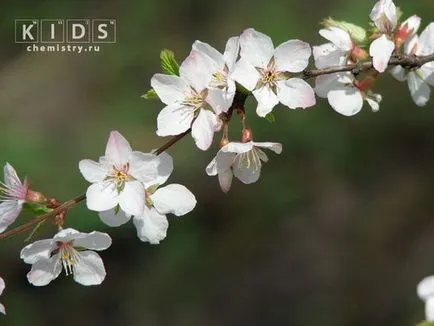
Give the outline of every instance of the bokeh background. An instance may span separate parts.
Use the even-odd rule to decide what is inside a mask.
[[[217,150],[216,144],[207,152],[198,151],[189,136],[168,151],[174,156],[175,170],[169,182],[186,184],[197,195],[198,205],[193,212],[181,218],[171,216],[168,237],[157,247],[139,241],[131,224],[110,230],[82,205],[68,213],[67,225],[85,231],[97,229],[109,232],[114,240],[113,247],[102,253],[108,274],[103,286],[84,288],[63,275],[45,288],[35,288],[28,284],[25,276],[30,267],[18,259],[26,235],[20,235],[0,243],[0,273],[7,281],[7,288],[0,300],[7,306],[8,317],[0,319],[0,325],[132,325],[208,325],[212,326],[229,325],[413,325],[424,318],[423,304],[416,296],[416,286],[421,278],[434,273],[434,100],[422,109],[412,103],[406,84],[399,83],[386,74],[375,88],[385,96],[380,111],[374,114],[366,107],[356,117],[346,118],[336,113],[322,100],[310,110],[289,110],[280,106],[275,109],[277,121],[273,124],[255,117],[253,100],[248,101],[249,120],[258,141],[279,141],[285,146],[281,156],[271,154],[259,183],[247,186],[235,181],[229,195],[221,192],[216,178],[207,177],[204,169]],[[164,141],[155,135],[156,117],[163,104],[141,99],[152,75],[159,70],[159,53],[162,48],[172,48],[180,61],[189,53],[192,42],[198,38],[222,50],[228,38],[250,27],[271,35],[276,45],[290,38],[298,38],[317,44],[324,42],[317,33],[320,21],[329,15],[365,26],[374,1],[313,0],[243,1],[160,0],[138,1],[19,1],[2,1],[0,8],[0,163],[11,162],[21,175],[27,175],[35,189],[63,200],[79,195],[88,186],[78,172],[78,160],[85,158],[95,159],[102,154],[110,130],[119,130],[137,150],[148,151],[159,146]],[[19,18],[116,18],[118,28],[118,43],[104,46],[99,54],[46,54],[26,53],[22,45],[14,44],[14,21]],[[434,1],[396,1],[407,16],[416,13],[423,18],[423,28],[434,16]],[[56,229],[48,223],[37,237],[50,237]],[[236,119],[231,125],[231,134],[236,135],[240,127]],[[21,223],[33,217],[21,216]]]

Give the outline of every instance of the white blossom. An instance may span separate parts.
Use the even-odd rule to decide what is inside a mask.
[[[369,104],[374,112],[379,111],[379,104],[382,99],[381,95],[373,93],[370,89],[369,77],[365,82],[361,82],[355,79],[351,73],[337,73],[333,74],[319,76],[316,80],[316,85],[315,90],[318,96],[323,98],[327,98],[329,103],[336,112],[346,116],[351,116],[357,114],[362,109],[364,100]]]
[[[160,167],[160,161],[155,155],[138,152],[132,150],[127,140],[118,131],[112,131],[109,138],[106,148],[105,156],[101,157],[98,162],[93,161],[88,159],[80,161],[79,166],[80,171],[85,179],[93,184],[87,190],[86,194],[87,202],[87,207],[91,210],[101,212],[114,208],[118,206],[128,214],[135,215],[140,214],[143,210],[145,205],[144,198],[145,189],[143,183],[158,175]]]
[[[31,271],[27,275],[28,281],[35,286],[45,286],[60,275],[63,266],[66,275],[73,275],[74,280],[79,283],[86,286],[99,284],[104,280],[106,273],[103,262],[99,255],[92,250],[100,251],[109,248],[112,242],[108,234],[95,231],[88,233],[82,233],[70,228],[59,231],[52,239],[40,240],[28,245],[22,249],[20,255],[24,262],[32,265]]]
[[[400,81],[403,81],[407,80],[409,89],[413,100],[417,106],[425,106],[429,100],[431,91],[430,86],[434,86],[434,62],[428,62],[419,68],[408,71],[401,66],[396,66],[390,70],[394,77]],[[419,37],[415,35],[405,43],[404,50],[406,54],[420,56],[429,55],[434,53],[434,23],[430,23]]]
[[[218,175],[219,181],[221,188],[224,192],[229,192],[234,174],[241,182],[247,184],[254,183],[259,179],[263,162],[268,162],[268,158],[261,148],[269,149],[278,154],[282,153],[282,145],[278,143],[266,142],[256,142],[250,141],[245,143],[235,142],[231,142],[221,148],[217,154],[209,164],[206,169],[207,174],[211,176]]]
[[[179,70],[180,76],[159,74],[155,74],[151,80],[151,85],[161,100],[166,106],[159,114],[157,120],[157,135],[162,136],[178,135],[186,131],[191,128],[192,135],[198,148],[202,150],[207,150],[212,144],[214,133],[220,130],[222,123],[218,115],[226,105],[212,98],[214,92],[209,93],[208,88],[215,72],[214,67],[206,57],[197,51],[193,49],[190,54],[182,63]]]
[[[313,106],[316,102],[314,92],[310,85],[300,78],[294,77],[294,73],[300,73],[307,67],[311,53],[311,49],[308,43],[298,40],[290,40],[280,45],[275,49],[271,38],[264,34],[249,28],[242,33],[240,37],[240,60],[237,62],[233,77],[236,81],[248,90],[252,92],[258,103],[256,111],[259,116],[264,117],[273,110],[274,106],[280,102],[290,108],[305,108]]]
[[[325,29],[320,29],[319,34],[331,42],[327,43],[318,46],[313,46],[313,55],[315,60],[315,64],[317,68],[322,69],[334,66],[344,65],[347,64],[351,54],[355,46],[353,42],[349,33],[340,28],[331,26]]]
[[[426,321],[430,322],[434,322],[434,276],[427,276],[429,277],[426,277],[418,284],[417,289],[417,293],[420,299],[424,301],[425,303],[425,312],[426,318],[425,316]]]
[[[167,230],[169,225],[166,214],[171,213],[177,216],[181,216],[186,214],[194,208],[196,204],[195,196],[184,186],[177,184],[170,184],[163,187],[159,187],[166,182],[173,169],[173,162],[171,156],[165,153],[161,153],[158,157],[160,161],[160,169],[159,174],[154,175],[147,180],[144,184],[146,190],[144,194],[145,207],[139,214],[135,214],[133,218],[133,222],[137,230],[137,234],[140,240],[153,244],[157,244],[166,237]],[[99,215],[102,221],[106,224],[113,227],[119,226],[126,223],[131,219],[132,215],[122,210],[112,210],[114,209],[99,213]]]
[[[23,182],[21,182],[14,168],[7,162],[4,167],[4,183],[0,182],[0,233],[6,230],[8,226],[14,222],[22,210],[23,205],[26,200],[27,194],[29,189],[26,180]]]
[[[2,294],[5,288],[5,283],[3,279],[3,278],[0,277],[0,295]],[[6,311],[4,305],[0,303],[0,313],[1,313],[5,315],[6,315]]]

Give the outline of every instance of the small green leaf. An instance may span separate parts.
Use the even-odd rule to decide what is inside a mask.
[[[23,208],[26,211],[33,215],[37,215],[37,216],[48,213],[52,211],[52,209],[48,208],[46,205],[37,203],[24,203]]]
[[[179,65],[176,60],[175,57],[174,52],[171,51],[167,49],[163,49],[160,54],[161,66],[164,73],[171,75],[179,75]]]
[[[150,88],[152,89],[149,89],[146,93],[141,96],[141,98],[148,100],[155,100],[160,98],[158,96],[154,89]]]
[[[348,32],[353,40],[360,45],[366,43],[366,41],[367,33],[365,29],[361,27],[354,24],[343,21],[336,21],[330,17],[325,19],[324,19],[321,24],[326,28],[331,27],[335,27],[339,28]]]
[[[270,123],[274,123],[276,120],[276,119],[273,113],[271,112],[269,113],[265,116],[265,120],[266,118]]]

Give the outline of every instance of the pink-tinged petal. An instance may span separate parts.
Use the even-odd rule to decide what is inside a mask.
[[[137,230],[137,235],[140,240],[144,242],[148,242],[151,244],[158,244],[165,239],[169,225],[168,221],[165,215],[158,213],[156,209],[152,207],[152,208],[145,207],[143,214],[134,217],[133,222]]]
[[[151,80],[151,85],[157,94],[160,99],[164,104],[169,105],[180,102],[184,99],[185,95],[189,90],[189,86],[187,81],[182,78],[178,76],[172,75],[159,74],[155,74]]]
[[[282,146],[280,143],[268,142],[253,142],[253,145],[256,147],[260,147],[268,149],[276,153],[277,154],[281,154],[282,150]]]
[[[60,275],[62,267],[60,260],[59,254],[57,254],[48,259],[42,259],[35,262],[32,266],[31,271],[27,274],[27,278],[30,283],[35,286],[44,286],[48,284]]]
[[[405,43],[404,46],[404,50],[405,54],[410,55],[420,55],[421,48],[419,44],[419,39],[418,35],[414,35],[408,39]]]
[[[408,85],[412,98],[416,105],[422,107],[426,105],[430,98],[430,92],[431,92],[430,88],[427,83],[424,82],[416,73],[412,72],[411,71],[408,75]]]
[[[327,74],[329,75],[324,75],[318,76],[315,80],[315,92],[319,97],[323,98],[327,98],[328,92],[333,89],[340,85],[340,83],[338,83],[338,75],[336,74]]]
[[[210,59],[210,63],[213,67],[212,68],[213,71],[218,71],[223,69],[225,64],[224,59],[222,54],[214,48],[208,44],[200,41],[195,41],[192,46],[192,49],[200,54],[205,56],[209,61]]]
[[[73,266],[73,277],[76,282],[86,286],[97,285],[101,284],[104,279],[105,279],[106,273],[103,262],[99,255],[92,251],[83,251],[78,254],[80,255],[78,260]]]
[[[192,50],[187,58],[183,62],[180,67],[180,76],[188,81],[191,86],[198,92],[200,92],[208,87],[209,83],[212,78],[212,74],[215,72],[212,64],[209,63],[211,62],[198,52],[194,50]]]
[[[434,62],[429,62],[418,69],[418,73],[419,73],[423,80],[432,86],[434,86]]]
[[[50,259],[51,253],[56,247],[55,241],[51,239],[47,239],[45,240],[40,240],[28,245],[22,249],[20,253],[20,257],[25,263],[29,264],[33,264],[37,261],[43,259]]]
[[[112,239],[107,233],[103,233],[98,231],[94,231],[90,233],[81,233],[74,241],[72,246],[77,247],[93,250],[104,250],[110,247],[112,243]]]
[[[245,153],[253,149],[254,145],[253,146],[253,142],[242,143],[238,142],[230,142],[230,143],[221,148],[220,151],[224,153],[233,153],[240,154]]]
[[[395,79],[402,82],[406,80],[407,78],[406,74],[406,70],[401,66],[393,66],[389,71]]]
[[[211,146],[213,139],[214,133],[218,128],[219,122],[219,118],[212,112],[207,110],[201,109],[199,114],[193,123],[192,128],[192,136],[194,139],[197,147],[202,150],[207,150]]]
[[[239,54],[240,46],[239,37],[231,37],[227,42],[226,44],[225,51],[223,55],[225,64],[228,68],[229,72],[233,71]]]
[[[347,52],[340,50],[334,45],[331,43],[327,43],[322,45],[313,47],[313,54],[315,61],[315,65],[318,69],[322,69],[330,67],[344,65],[347,60]]]
[[[341,85],[341,87],[330,90],[327,97],[330,104],[335,111],[343,115],[347,116],[351,116],[357,114],[362,109],[363,105],[363,98],[359,90],[353,87],[349,86]]]
[[[212,161],[209,163],[206,169],[207,174],[210,176],[216,175],[230,169],[236,156],[236,154],[235,153],[219,151]]]
[[[419,44],[421,49],[419,54],[422,55],[429,55],[434,53],[434,24],[432,21],[425,29],[421,34],[419,38]]]
[[[308,65],[311,54],[311,49],[309,44],[305,42],[298,40],[290,40],[283,43],[276,48],[274,56],[277,70],[282,71],[287,71],[291,72],[296,73],[303,71]]]
[[[1,314],[6,315],[6,311],[4,305],[0,303],[0,313],[3,313]]]
[[[233,72],[230,77],[232,78],[241,85],[248,90],[251,91],[255,88],[260,78],[260,75],[253,65],[252,65],[245,59],[241,58],[236,64]]]
[[[89,182],[93,183],[98,182],[102,182],[106,177],[108,173],[107,165],[96,162],[91,160],[85,159],[86,160],[81,160],[79,163],[79,169],[84,178]]]
[[[112,182],[106,181],[107,182],[96,183],[92,184],[87,190],[86,195],[87,201],[87,206],[89,210],[96,211],[100,212],[112,209],[119,203],[118,198],[118,192],[116,188],[116,184]]]
[[[8,163],[6,163],[4,167],[4,180],[6,185],[13,188],[18,188],[22,187],[22,184],[17,174],[15,169]]]
[[[256,112],[260,117],[264,117],[273,110],[273,109],[279,102],[277,95],[273,92],[271,88],[267,86],[262,86],[261,88],[257,89],[252,92],[258,103],[257,107]]]
[[[413,35],[417,32],[419,28],[421,23],[421,19],[419,16],[415,15],[413,15],[406,20],[400,25],[399,30],[406,29],[407,37],[409,37]]]
[[[314,91],[310,85],[302,79],[298,78],[292,78],[287,80],[279,82],[277,86],[277,95],[281,103],[287,106],[292,109],[299,108],[305,108],[310,107],[316,104],[316,100]]]
[[[197,202],[195,196],[184,186],[177,184],[171,184],[164,187],[160,188],[153,194],[150,197],[156,210],[161,214],[166,214],[171,213],[177,216],[181,216],[186,214],[193,210]]]
[[[417,294],[420,299],[424,301],[428,300],[430,297],[434,297],[434,276],[427,276],[429,277],[425,277],[422,281],[420,281],[417,287]]]
[[[237,157],[234,164],[233,171],[234,176],[239,179],[239,180],[245,184],[249,184],[254,183],[259,179],[261,172],[261,163],[257,164],[252,163],[246,166],[246,165],[239,161],[241,156],[237,156]]]
[[[214,110],[216,114],[220,114],[227,111],[232,104],[235,94],[235,86],[233,82],[232,81],[233,89],[231,86],[231,90],[221,89],[209,89],[206,101]]]
[[[380,31],[380,32],[385,33],[392,32],[395,28],[397,24],[397,18],[396,7],[392,0],[379,0],[375,5],[371,12],[370,17]]]
[[[194,116],[194,109],[193,107],[180,104],[175,105],[167,106],[161,110],[157,118],[157,127],[158,125],[157,135],[162,137],[167,136],[177,135],[182,133],[189,129],[193,120]]]
[[[105,153],[106,157],[110,159],[116,166],[121,166],[125,165],[128,161],[128,157],[132,152],[129,142],[117,131],[112,131],[108,140]]]
[[[124,211],[120,209],[116,214],[116,209],[112,209],[107,211],[101,212],[98,214],[102,222],[111,227],[118,227],[126,223],[130,220],[131,216],[132,215],[127,215]]]
[[[251,64],[255,67],[265,68],[270,61],[274,53],[274,47],[272,41],[270,37],[251,28],[249,28],[242,33],[240,37],[240,56]]]
[[[381,37],[373,41],[370,46],[370,54],[373,58],[373,65],[376,70],[381,73],[385,71],[388,65],[391,55],[395,48],[394,42],[393,42],[386,37],[386,35],[382,35]]]
[[[140,215],[143,211],[145,204],[145,190],[144,186],[141,182],[137,181],[132,181],[130,182],[126,182],[124,188],[121,192],[119,196],[119,205],[122,210],[128,215]]]
[[[7,201],[0,203],[0,233],[4,232],[8,227],[10,225],[14,222],[21,212],[22,208],[22,203],[18,201],[12,200],[7,200]]]
[[[171,156],[165,152],[164,152],[159,155],[151,154],[147,154],[139,152],[134,152],[130,160],[130,174],[135,178],[145,184],[145,187],[148,187],[152,185],[158,184],[160,185],[166,182],[173,170],[173,160]]]
[[[67,229],[62,229],[58,232],[56,234],[53,239],[53,241],[69,242],[74,240],[78,237],[80,237],[83,233],[80,232],[72,228],[65,228]]]
[[[332,27],[330,27],[326,29],[321,29],[319,32],[320,35],[331,42],[339,49],[345,51],[349,51],[353,48],[353,43],[349,34],[345,31],[339,28],[331,26]]]
[[[230,190],[233,178],[233,174],[232,169],[228,169],[218,174],[218,178],[220,186],[223,192],[226,193]]]
[[[5,288],[5,283],[3,279],[3,278],[0,277],[0,295],[2,294]]]

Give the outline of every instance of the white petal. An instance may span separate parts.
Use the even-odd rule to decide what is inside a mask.
[[[129,156],[132,152],[129,142],[117,131],[112,131],[109,138],[107,143],[105,155],[117,166],[122,166],[126,164]]]
[[[253,161],[248,167],[243,164],[239,162],[240,156],[237,156],[237,157],[234,164],[233,171],[234,175],[242,182],[246,184],[249,184],[254,183],[259,179],[261,170],[261,165],[254,164]]]
[[[47,239],[45,240],[40,240],[26,246],[21,250],[20,257],[25,263],[29,264],[33,264],[37,261],[43,259],[49,259],[52,251],[55,249],[55,242],[51,239]]]
[[[221,152],[232,153],[236,153],[238,154],[245,153],[253,149],[254,145],[253,146],[253,142],[242,143],[238,142],[230,142],[230,143],[226,145],[220,149]]]
[[[240,46],[239,41],[239,37],[231,37],[227,42],[226,44],[225,51],[223,55],[224,57],[224,61],[226,64],[228,68],[229,72],[233,71],[237,59],[239,54]]]
[[[404,44],[404,50],[405,54],[410,55],[414,55],[412,54],[419,55],[420,55],[420,52],[421,48],[419,44],[419,38],[417,34],[415,34],[407,40]]]
[[[255,147],[259,147],[268,149],[276,153],[277,154],[281,154],[282,150],[282,146],[280,143],[268,142],[252,142],[252,143]]]
[[[429,62],[418,69],[418,72],[421,76],[423,80],[432,86],[434,86],[434,62]]]
[[[146,207],[143,214],[134,217],[133,222],[137,230],[137,234],[140,240],[146,242],[153,244],[158,244],[166,237],[167,231],[169,224],[167,219],[165,215],[159,214],[155,208],[150,208]]]
[[[393,42],[386,37],[386,35],[382,35],[382,36],[373,41],[370,46],[370,51],[369,49],[370,54],[373,58],[373,65],[376,70],[381,73],[385,71],[388,65],[391,55],[395,48],[394,42]]]
[[[234,80],[240,84],[245,88],[251,92],[256,86],[260,77],[259,73],[252,64],[242,58],[236,63],[234,71],[231,76]]]
[[[6,163],[4,167],[4,179],[5,183],[7,186],[18,187],[22,185],[22,184],[17,174],[15,169],[8,163]]]
[[[357,114],[362,109],[363,103],[363,98],[359,90],[353,87],[347,87],[343,85],[330,91],[327,96],[329,103],[335,111],[343,115],[347,116],[351,116]]]
[[[401,23],[399,29],[403,28],[407,28],[409,35],[407,36],[411,36],[417,33],[421,23],[421,19],[420,17],[416,15],[412,15],[412,16],[408,18],[408,19]]]
[[[434,297],[434,276],[429,276],[424,278],[424,279],[420,281],[417,287],[417,294],[420,299],[425,301],[426,300],[430,297]]]
[[[155,74],[151,80],[151,86],[155,91],[162,102],[168,105],[182,101],[189,88],[188,82],[178,76],[173,75]]]
[[[101,284],[104,279],[105,279],[106,273],[103,262],[99,255],[92,251],[82,251],[77,262],[73,266],[73,276],[75,281],[81,284],[86,286],[95,285]]]
[[[257,107],[256,112],[260,117],[264,117],[273,110],[274,106],[276,106],[279,102],[279,100],[276,94],[267,86],[262,86],[261,88],[257,89],[252,92],[258,103]]]
[[[389,71],[395,79],[402,82],[406,80],[407,78],[405,69],[401,66],[393,66]]]
[[[185,187],[181,185],[177,184],[173,184],[160,188],[153,194],[151,196],[154,206],[160,214],[164,214],[171,213],[177,216],[181,216],[186,214],[192,210],[196,204],[196,200],[194,195]]]
[[[311,49],[309,44],[305,42],[298,40],[290,40],[283,43],[276,48],[274,56],[276,66],[279,71],[287,71],[295,73],[303,71],[307,67],[311,53]]]
[[[145,190],[144,186],[141,182],[137,181],[133,181],[129,182],[126,182],[124,188],[121,192],[119,196],[119,205],[124,212],[128,215],[138,215],[142,213],[144,208],[145,202]]]
[[[412,98],[416,105],[420,106],[421,107],[426,105],[429,100],[431,91],[429,86],[415,73],[411,71],[408,75],[408,84]]]
[[[315,61],[315,65],[318,69],[322,69],[330,67],[344,65],[347,60],[347,52],[341,50],[331,43],[327,43],[322,45],[313,47],[313,54]]]
[[[0,233],[4,232],[7,228],[10,225],[14,222],[21,212],[22,208],[22,206],[21,202],[13,200],[7,200],[7,201],[0,203]]]
[[[218,178],[220,186],[223,192],[226,193],[230,190],[233,178],[233,174],[232,169],[228,169],[228,170],[222,172],[218,174]]]
[[[216,129],[218,129],[219,122],[219,118],[212,112],[207,110],[201,109],[199,114],[193,123],[192,128],[192,135],[198,148],[202,150],[207,150],[211,146]]]
[[[67,229],[62,229],[56,233],[57,234],[53,237],[53,241],[69,242],[70,241],[74,240],[81,235],[84,234],[72,228],[65,228]]]
[[[319,32],[320,35],[331,42],[338,48],[341,50],[345,51],[349,51],[353,48],[353,43],[349,34],[345,31],[339,28],[331,26],[326,29],[321,29]]]
[[[209,89],[206,101],[214,110],[216,114],[220,114],[227,111],[230,107],[232,105],[235,94],[235,85],[232,81],[233,88],[232,86],[230,90],[224,89]]]
[[[432,21],[425,29],[421,34],[419,38],[419,44],[421,48],[419,55],[429,55],[434,53],[434,24]]]
[[[88,187],[86,194],[87,201],[86,201],[88,209],[91,210],[100,212],[108,210],[114,208],[118,203],[118,194],[116,186],[113,182],[106,181],[106,182],[95,183]]]
[[[79,163],[79,169],[84,178],[89,182],[94,183],[103,181],[106,177],[109,171],[107,169],[107,165],[96,162],[91,160],[85,159],[86,160],[81,160]]]
[[[158,136],[169,136],[181,134],[190,128],[194,117],[194,109],[193,107],[180,104],[175,104],[173,105],[167,106],[161,110],[157,118],[157,124],[158,128],[157,133]]]
[[[277,86],[277,94],[280,102],[285,105],[292,109],[299,108],[305,108],[310,107],[316,104],[316,100],[314,91],[310,85],[302,79],[298,78],[292,78],[287,80],[279,82]]]
[[[111,246],[112,242],[111,237],[107,233],[103,233],[98,231],[94,231],[90,233],[81,233],[79,237],[74,240],[73,245],[75,247],[79,247],[88,249],[93,250],[104,250]]]
[[[211,176],[219,174],[224,172],[225,171],[229,170],[232,165],[236,155],[235,153],[219,151],[212,161],[209,163],[206,169],[207,174]]]
[[[272,41],[270,37],[251,28],[249,28],[242,33],[240,37],[240,56],[246,60],[251,64],[256,67],[265,68],[270,61],[274,53],[274,47]]]
[[[134,152],[130,159],[130,174],[135,178],[145,184],[145,187],[156,184],[163,184],[169,177],[173,170],[173,161],[172,157],[168,154],[164,152],[159,155],[138,152]]]
[[[332,74],[318,76],[315,80],[315,91],[318,96],[323,98],[327,98],[328,92],[333,89],[341,86],[339,82],[338,81],[338,74]]]
[[[116,214],[114,209],[113,209],[101,212],[98,214],[103,223],[111,227],[117,227],[122,225],[126,223],[130,220],[131,216],[132,215],[127,215],[124,211],[120,209]]]
[[[425,320],[429,322],[430,322],[434,321],[434,297],[429,297],[425,304]]]
[[[0,295],[1,295],[5,288],[5,283],[3,279],[3,278],[0,277]]]
[[[372,99],[368,97],[365,98],[365,99],[371,108],[373,112],[375,112],[379,111],[379,107],[380,107],[378,102],[373,99]]]
[[[196,51],[192,50],[187,58],[183,62],[180,67],[180,76],[186,79],[193,88],[198,92],[200,92],[206,88],[207,88],[212,78],[212,74],[215,72],[212,65],[209,60],[205,59],[203,55]]]
[[[0,313],[4,314],[5,315],[6,315],[6,311],[4,305],[0,303]]]
[[[212,70],[217,71],[221,70],[223,69],[225,64],[224,59],[222,54],[214,48],[208,44],[200,41],[195,41],[192,46],[192,49],[208,58],[213,66]]]
[[[375,5],[371,12],[370,17],[374,22],[378,29],[383,33],[391,32],[395,28],[397,24],[397,20],[396,7],[392,0],[379,0]]]
[[[32,266],[31,271],[27,274],[27,278],[30,283],[35,286],[44,286],[48,284],[53,280],[58,277],[62,269],[62,266],[60,260],[59,254],[57,254],[52,257],[48,259],[42,259],[35,262]]]

